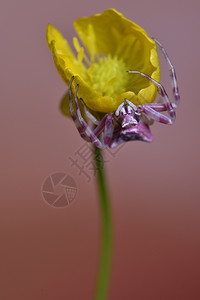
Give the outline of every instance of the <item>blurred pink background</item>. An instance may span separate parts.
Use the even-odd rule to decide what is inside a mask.
[[[85,177],[80,175],[75,167],[70,167],[69,157],[73,157],[75,152],[83,143],[72,121],[62,116],[58,108],[60,100],[66,89],[54,66],[51,54],[46,43],[46,26],[49,22],[59,29],[70,42],[75,34],[72,22],[79,17],[101,12],[110,7],[114,7],[144,28],[150,35],[158,38],[164,45],[175,66],[181,95],[181,103],[177,111],[177,118],[173,127],[157,124],[152,127],[155,142],[151,144],[136,142],[127,143],[113,159],[108,153],[106,166],[113,212],[114,240],[113,261],[108,300],[187,300],[200,300],[200,216],[199,177],[200,171],[199,148],[199,50],[200,6],[199,1],[162,0],[118,1],[74,1],[62,0],[8,1],[2,0],[0,14],[1,48],[0,46],[1,90],[1,195],[0,209],[1,253],[1,281],[0,298],[4,300],[35,300],[94,299],[100,243],[100,223],[99,206],[95,178],[88,183]],[[75,200],[65,208],[53,208],[44,201],[41,192],[43,182],[51,173],[63,172],[73,177],[77,186],[77,194]],[[160,53],[162,80],[171,97],[171,90],[167,67],[164,59]]]

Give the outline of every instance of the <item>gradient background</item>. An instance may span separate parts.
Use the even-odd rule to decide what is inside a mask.
[[[150,144],[135,142],[129,143],[106,165],[113,210],[114,238],[114,247],[112,271],[109,293],[109,300],[173,300],[200,300],[200,217],[199,176],[200,172],[199,147],[199,56],[200,2],[196,0],[188,1],[175,0],[105,1],[74,1],[62,0],[8,1],[2,0],[0,7],[0,29],[1,45],[0,49],[1,91],[1,197],[0,206],[1,256],[1,279],[0,298],[4,300],[35,300],[94,299],[100,243],[100,220],[95,178],[88,184],[84,176],[78,175],[78,169],[70,167],[69,158],[83,143],[71,121],[60,114],[58,106],[66,87],[58,75],[45,39],[46,26],[49,22],[59,29],[70,42],[74,36],[73,21],[78,17],[91,15],[113,6],[144,28],[150,35],[158,38],[165,46],[176,68],[181,97],[181,104],[177,111],[177,120],[173,126],[153,125],[154,142]],[[42,198],[41,187],[45,178],[55,172],[66,172],[75,179],[78,189],[75,201],[65,208],[58,209],[50,207]],[[164,59],[160,54],[162,80],[171,97],[170,79]]]

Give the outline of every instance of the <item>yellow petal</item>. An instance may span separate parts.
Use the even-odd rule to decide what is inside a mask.
[[[87,64],[90,65],[90,63],[87,57],[84,52],[84,48],[80,46],[78,39],[75,37],[73,37],[73,44],[78,54],[78,61],[81,63],[83,59],[84,59]]]
[[[77,19],[74,23],[75,28],[80,38],[86,47],[92,58],[96,55],[98,58],[98,54],[109,54],[114,55],[115,51],[118,46],[119,39],[123,31],[123,23],[121,22],[124,16],[113,9],[108,9],[101,14],[97,14],[90,17],[84,17]],[[113,35],[113,30],[117,32],[119,36]]]
[[[123,60],[126,66],[127,70],[136,70],[144,73],[150,76],[158,82],[160,79],[160,70],[158,57],[155,43],[140,26],[127,19],[120,13],[114,9],[108,9],[101,14],[97,14],[90,17],[85,17],[77,19],[74,23],[75,28],[80,38],[85,45],[91,57],[91,61],[98,60],[99,55],[110,55]],[[140,103],[141,104],[154,101],[157,94],[157,87],[152,83],[150,81],[139,75],[130,76],[130,79],[126,87],[128,93],[132,93],[132,98],[135,104]],[[105,111],[106,105],[108,113],[113,105],[110,104],[112,103],[118,104],[118,99],[123,96],[123,94],[119,95],[113,96],[114,99],[109,103],[102,103],[107,100],[101,97],[101,100],[94,99],[96,110]],[[125,99],[121,99],[122,102]]]
[[[54,61],[58,71],[68,86],[72,76],[76,76],[71,87],[74,94],[77,83],[79,84],[78,97],[83,99],[86,105],[93,111],[105,113],[113,111],[127,98],[135,104],[140,104],[153,102],[157,94],[157,87],[147,79],[137,74],[130,74],[126,84],[119,90],[124,91],[109,95],[109,91],[114,85],[118,84],[118,78],[117,74],[108,79],[100,90],[95,90],[92,85],[92,79],[94,68],[94,64],[98,64],[98,59],[103,56],[104,57],[110,56],[124,62],[126,69],[122,70],[122,77],[129,70],[134,70],[142,72],[150,76],[158,82],[160,79],[160,70],[158,57],[155,43],[140,26],[127,19],[120,13],[113,9],[108,9],[101,14],[97,14],[90,17],[79,18],[74,24],[80,38],[85,45],[90,55],[91,60],[93,64],[88,69],[83,65],[82,60],[87,59],[84,53],[84,49],[80,46],[76,37],[73,42],[78,53],[78,59],[77,60],[68,44],[59,31],[49,24],[47,28],[47,41],[50,49],[53,55]]]
[[[48,45],[53,55],[55,65],[60,75],[68,86],[72,76],[73,75],[79,75],[86,79],[87,79],[87,71],[84,65],[78,61],[77,60],[70,47],[68,43],[64,38],[60,32],[50,24],[49,25],[48,23],[46,36]],[[70,74],[72,74],[70,78],[69,76],[68,78],[69,72],[66,71],[70,68]]]

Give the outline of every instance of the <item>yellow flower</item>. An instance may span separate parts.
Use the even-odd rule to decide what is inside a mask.
[[[74,25],[80,39],[85,46],[89,54],[89,59],[86,54],[83,47],[79,44],[78,39],[74,36],[73,43],[77,53],[77,57],[75,56],[68,43],[63,37],[59,31],[50,24],[47,27],[47,42],[52,54],[57,69],[60,75],[68,86],[73,75],[74,77],[72,87],[73,94],[78,83],[79,84],[78,99],[82,98],[87,107],[95,112],[99,112],[106,113],[115,111],[122,102],[126,98],[136,105],[153,102],[157,94],[157,87],[147,79],[137,74],[129,74],[125,71],[132,70],[136,70],[144,73],[148,75],[156,81],[160,81],[160,70],[158,57],[155,43],[141,27],[126,18],[120,13],[114,9],[107,9],[101,14],[97,14],[90,17],[83,17],[76,20]],[[61,105],[61,109],[65,114],[70,115],[69,110],[69,103],[66,95]]]

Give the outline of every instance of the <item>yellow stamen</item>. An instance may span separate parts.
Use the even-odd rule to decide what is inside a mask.
[[[88,70],[88,74],[90,77],[92,85],[93,88],[98,91],[105,95],[113,96],[117,94],[122,93],[126,91],[126,87],[131,77],[127,76],[126,68],[127,70],[125,63],[121,60],[116,57],[112,57],[109,55],[105,57],[99,58],[98,62],[94,63]]]

